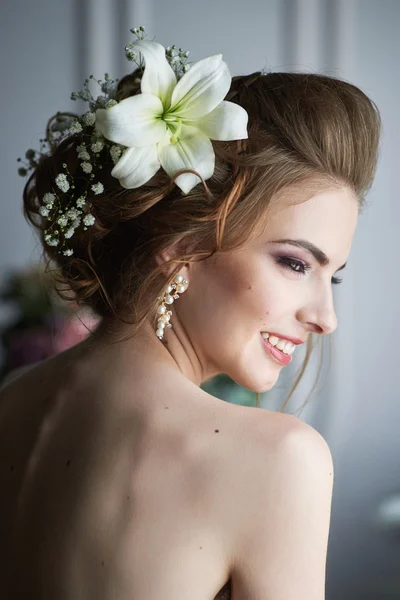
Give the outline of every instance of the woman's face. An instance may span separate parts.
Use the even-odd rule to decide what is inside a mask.
[[[219,373],[226,373],[239,384],[251,390],[261,392],[271,389],[275,384],[284,365],[276,360],[266,349],[263,342],[262,332],[275,332],[283,338],[290,337],[305,341],[310,333],[331,334],[338,326],[333,301],[333,289],[336,271],[347,262],[358,217],[358,204],[354,194],[347,188],[319,192],[303,202],[298,201],[308,197],[304,188],[298,192],[293,191],[274,204],[263,234],[238,250],[218,254],[208,260],[191,264],[187,272],[189,288],[171,308],[179,322],[173,333],[179,337],[182,327],[191,344],[191,360],[199,361],[193,368],[203,381]],[[315,247],[316,257],[309,249],[277,240],[300,240]]]

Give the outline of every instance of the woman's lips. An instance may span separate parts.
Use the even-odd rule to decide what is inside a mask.
[[[292,355],[288,355],[282,352],[277,348],[270,344],[268,340],[265,339],[261,336],[262,341],[265,348],[270,355],[281,364],[285,365],[286,367],[292,360]]]

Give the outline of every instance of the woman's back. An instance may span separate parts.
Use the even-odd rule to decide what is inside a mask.
[[[227,582],[238,541],[237,537],[249,510],[266,444],[266,420],[287,422],[288,416],[226,404],[209,396],[193,386],[175,388],[173,378],[163,385],[161,374],[152,378],[143,370],[132,366],[128,371],[120,357],[106,351],[90,356],[81,352],[84,344],[43,363],[9,384],[0,392],[1,522],[3,580],[10,600],[18,597],[92,600],[135,598],[146,600],[158,598],[202,600],[213,597]],[[132,390],[132,380],[138,385]],[[275,430],[271,427],[271,442]]]

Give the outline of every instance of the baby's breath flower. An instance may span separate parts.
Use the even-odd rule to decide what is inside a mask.
[[[65,232],[64,233],[64,237],[68,239],[72,237],[75,231],[76,230],[72,227],[71,227]]]
[[[49,209],[47,207],[41,206],[39,209],[39,213],[44,217],[48,217],[49,215]]]
[[[166,49],[166,54],[172,58],[173,57],[177,55],[176,45],[171,45],[173,46],[168,46]]]
[[[78,153],[78,158],[79,158],[85,161],[89,161],[90,159],[90,155],[87,151],[86,149],[79,152]]]
[[[136,54],[131,50],[127,47],[125,49],[126,58],[131,61],[135,61],[136,57]]]
[[[85,124],[85,125],[90,126],[94,125],[96,118],[95,113],[89,111],[83,115],[83,120]]]
[[[88,214],[84,216],[83,221],[84,225],[89,226],[93,225],[95,221],[95,217],[91,214]]]
[[[96,142],[91,145],[91,149],[94,153],[98,153],[102,150],[104,146],[104,142],[101,140],[97,140]]]
[[[120,146],[114,145],[110,147],[110,155],[113,162],[115,164],[117,163],[120,157],[122,152],[122,148]]]
[[[83,141],[83,143],[79,145],[77,145],[76,149],[78,153],[86,150],[86,145]]]
[[[68,219],[67,219],[66,215],[62,215],[57,219],[57,223],[62,227],[66,227],[68,223]]]
[[[75,218],[72,223],[72,227],[77,228],[81,223],[81,217],[79,216]]]
[[[44,194],[43,199],[43,203],[48,205],[53,203],[54,202],[56,197],[55,194],[47,192],[47,193]]]
[[[86,204],[86,202],[85,197],[81,196],[76,200],[76,204],[78,208],[83,208]]]
[[[79,214],[77,210],[75,208],[71,208],[66,212],[66,216],[67,218],[72,220],[77,218]]]
[[[46,234],[45,236],[45,240],[48,245],[51,246],[57,246],[59,243],[59,237],[58,239],[56,235],[53,236],[52,234]]]
[[[104,191],[104,187],[102,183],[98,182],[98,183],[92,185],[91,188],[95,195],[99,195],[100,194]]]
[[[72,256],[74,252],[73,249],[66,249],[68,250],[64,250],[63,253],[64,256]]]
[[[116,100],[112,99],[111,99],[107,101],[105,105],[105,108],[110,108],[114,106],[119,103]]]
[[[67,177],[64,173],[60,173],[55,179],[56,185],[65,193],[69,190],[70,186],[68,182]]]
[[[91,163],[87,162],[82,162],[81,165],[82,170],[86,173],[91,173],[93,167],[92,167]]]
[[[82,130],[82,126],[77,119],[72,125],[69,130],[70,133],[72,134],[76,134],[81,132]]]

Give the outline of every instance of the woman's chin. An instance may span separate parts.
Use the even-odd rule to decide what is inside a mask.
[[[276,384],[278,380],[281,371],[277,371],[276,373],[271,373],[267,379],[265,376],[261,379],[252,377],[234,378],[234,381],[239,385],[252,392],[257,393],[264,393],[270,391]]]

